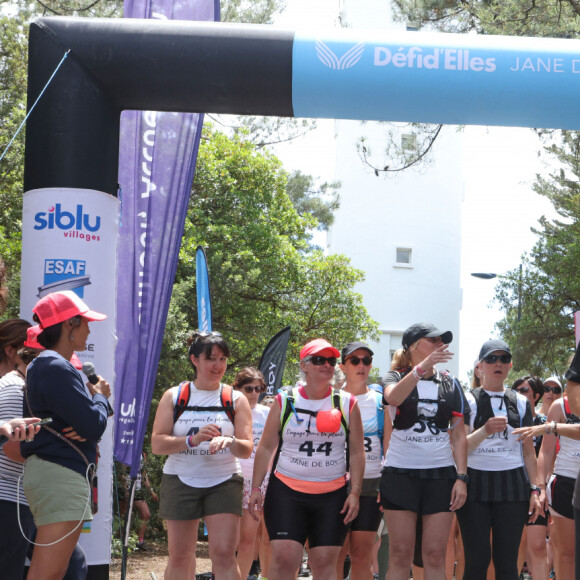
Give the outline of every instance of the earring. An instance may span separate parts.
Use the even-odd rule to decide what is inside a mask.
[[[69,340],[72,341],[74,340],[74,334],[71,332],[69,335]]]

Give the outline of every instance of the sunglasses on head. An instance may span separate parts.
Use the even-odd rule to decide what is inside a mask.
[[[253,391],[257,393],[261,393],[265,391],[265,387],[263,386],[253,386],[249,385],[251,386],[244,386],[243,388],[246,393],[250,393]]]
[[[371,365],[373,360],[371,356],[360,357],[356,356],[352,356],[349,358],[345,360],[349,361],[352,365],[357,366],[358,366],[362,361],[363,365],[367,366]]]
[[[504,364],[510,363],[512,359],[510,355],[504,354],[506,355],[489,355],[483,358],[484,362],[488,363],[489,364],[493,364],[497,362],[498,361]]]
[[[557,386],[555,386],[553,387],[544,385],[544,391],[547,392],[552,392],[557,395],[562,393],[562,391],[561,387]]]
[[[329,365],[334,367],[336,365],[337,359],[336,357],[313,356],[308,359],[304,362],[310,362],[316,366],[322,366],[327,362]]]
[[[526,386],[524,387],[522,387],[514,389],[516,392],[524,394],[528,393],[530,391],[530,387]]]

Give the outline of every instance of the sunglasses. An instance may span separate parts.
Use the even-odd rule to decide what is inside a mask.
[[[514,389],[514,391],[518,392],[519,393],[525,394],[529,392],[530,391],[530,387],[526,387],[528,386]]]
[[[335,366],[337,361],[336,357],[313,356],[311,358],[305,361],[306,362],[310,362],[314,365],[317,366],[321,366],[325,364],[326,362],[331,366]]]
[[[263,386],[244,386],[243,388],[246,393],[250,393],[253,391],[256,393],[261,393],[265,391],[265,387]]]
[[[562,391],[561,387],[557,386],[552,387],[550,386],[546,386],[545,384],[544,389],[544,391],[547,392],[552,392],[557,395],[562,393]]]
[[[497,362],[498,361],[504,364],[510,363],[512,359],[511,355],[490,355],[486,356],[483,360],[488,364],[493,364]]]
[[[369,366],[371,365],[373,360],[372,357],[368,356],[361,358],[357,356],[352,356],[349,358],[345,360],[349,361],[352,365],[357,366],[362,362],[364,366]]]

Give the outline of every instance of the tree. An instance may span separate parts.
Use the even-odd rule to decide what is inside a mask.
[[[334,221],[334,217],[333,213],[340,206],[338,191],[340,187],[340,182],[335,182],[331,183],[325,182],[318,186],[316,181],[312,176],[306,175],[299,171],[294,171],[288,176],[287,189],[287,193],[299,215],[310,214],[318,221],[317,229],[327,231]]]
[[[514,349],[514,368],[540,375],[563,375],[575,345],[573,313],[580,308],[580,279],[577,273],[580,266],[580,135],[576,132],[562,131],[560,143],[558,138],[546,148],[559,165],[547,178],[538,175],[533,188],[535,192],[549,199],[553,205],[558,217],[552,221],[543,216],[539,221],[539,226],[532,229],[538,236],[538,240],[529,254],[523,258],[521,280],[519,269],[511,272],[500,280],[496,293],[496,298],[506,312],[506,316],[498,325],[502,335]],[[521,299],[521,320],[517,321],[517,306]]]
[[[376,338],[376,323],[370,319],[360,296],[352,290],[363,278],[363,273],[351,267],[347,258],[339,255],[327,256],[310,244],[311,230],[318,224],[313,216],[296,210],[286,192],[288,176],[275,157],[245,141],[206,128],[206,138],[202,141],[187,219],[161,361],[158,388],[163,389],[192,372],[184,354],[186,336],[197,324],[195,284],[195,248],[201,244],[206,248],[211,284],[213,327],[223,333],[232,349],[228,378],[245,365],[257,365],[263,349],[274,334],[288,324],[293,326],[285,381],[295,382],[299,349],[308,340],[322,335],[339,346],[357,338]]]

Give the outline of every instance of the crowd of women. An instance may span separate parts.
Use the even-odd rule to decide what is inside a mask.
[[[207,525],[210,557],[216,579],[245,579],[258,553],[263,579],[296,579],[306,547],[313,578],[342,580],[345,556],[350,556],[350,580],[372,580],[380,525],[386,525],[387,534],[380,536],[388,546],[387,580],[407,579],[414,563],[414,577],[517,580],[525,560],[534,580],[548,580],[552,565],[559,580],[573,578],[576,541],[574,514],[580,507],[580,495],[572,499],[580,464],[580,356],[577,352],[566,374],[566,392],[557,378],[520,377],[509,389],[505,384],[513,362],[509,345],[497,339],[483,343],[474,367],[474,388],[467,393],[444,368],[452,358],[452,333],[423,322],[408,327],[380,390],[368,387],[374,352],[365,342],[353,341],[339,350],[321,337],[308,342],[300,351],[300,376],[295,386],[279,390],[268,407],[259,401],[266,387],[263,375],[252,366],[239,371],[231,386],[222,382],[231,350],[219,332],[193,332],[187,343],[194,378],[166,391],[157,408],[151,439],[152,453],[167,455],[161,484],[159,514],[166,522],[169,553],[165,577],[172,580],[195,579],[197,538],[201,520]],[[0,507],[3,548],[0,555],[2,578],[21,579],[26,555],[31,551],[30,579],[84,578],[83,555],[77,544],[83,521],[92,519],[91,488],[97,456],[97,442],[107,426],[109,386],[104,379],[85,385],[74,365],[73,353],[85,349],[91,321],[103,320],[105,315],[91,310],[73,291],[45,295],[34,308],[35,328],[21,320],[0,323],[0,433],[11,439],[0,451]],[[335,369],[344,374],[342,389],[334,387]],[[50,424],[34,426],[42,418]]]

